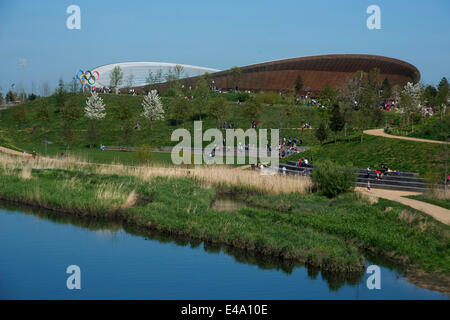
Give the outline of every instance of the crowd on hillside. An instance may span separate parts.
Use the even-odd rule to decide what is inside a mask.
[[[399,175],[401,172],[398,170],[393,170],[385,165],[381,163],[380,167],[373,170],[370,169],[370,166],[367,167],[366,172],[367,178],[369,178],[371,173],[375,173],[375,176],[377,180],[381,180],[383,177],[384,176],[390,174]]]
[[[300,146],[303,142],[302,140],[295,137],[294,138],[288,137],[288,139],[285,138],[287,137],[283,137],[283,139],[279,139],[278,147],[279,155],[280,158],[284,158],[293,154],[295,154],[299,152],[298,147],[299,144]]]

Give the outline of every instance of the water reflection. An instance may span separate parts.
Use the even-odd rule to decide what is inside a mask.
[[[137,236],[142,237],[146,240],[153,240],[162,243],[174,243],[179,246],[189,246],[192,248],[198,248],[203,244],[203,250],[211,254],[219,254],[223,252],[233,257],[236,262],[243,264],[256,266],[263,270],[278,270],[289,276],[298,267],[306,267],[309,279],[316,279],[320,274],[322,279],[326,281],[330,290],[337,290],[346,284],[355,285],[361,282],[365,272],[349,273],[338,273],[321,271],[313,267],[289,260],[282,259],[259,254],[257,252],[240,249],[226,245],[204,242],[201,240],[183,237],[175,235],[168,235],[154,230],[150,231],[134,225],[125,224],[121,221],[96,217],[76,216],[69,214],[59,213],[43,209],[20,205],[21,206],[0,203],[1,208],[17,211],[18,209],[23,213],[34,216],[38,219],[45,219],[60,224],[68,224],[94,231],[97,237],[102,240],[109,240],[113,242],[117,241],[119,233],[123,230],[130,234]],[[226,202],[228,207],[241,208],[241,204],[236,204],[228,205],[225,198],[220,200]]]
[[[282,277],[282,285],[278,282],[274,282],[266,287],[268,297],[271,297],[271,288],[277,288],[290,297],[294,294],[304,294],[311,288],[315,288],[317,297],[346,297],[351,286],[358,297],[360,290],[367,296],[364,281],[365,273],[337,273],[321,271],[315,268],[291,261],[261,255],[256,252],[239,249],[233,247],[211,243],[185,237],[169,235],[145,229],[110,218],[106,219],[65,214],[24,206],[0,204],[0,208],[10,209],[14,214],[29,215],[38,223],[42,223],[46,220],[57,224],[74,226],[92,231],[95,236],[103,242],[110,242],[115,245],[111,252],[117,253],[117,258],[112,259],[107,265],[118,259],[128,260],[131,265],[123,268],[120,272],[127,271],[141,283],[146,277],[133,271],[147,273],[153,271],[159,272],[160,263],[178,263],[179,258],[175,255],[168,255],[170,261],[159,260],[154,269],[148,268],[142,258],[147,257],[145,261],[154,261],[159,258],[154,255],[154,248],[158,247],[155,243],[165,244],[169,243],[201,250],[214,255],[223,256],[223,252],[234,259],[236,266],[241,265],[255,266],[260,270],[272,270],[290,277]],[[204,279],[206,273],[211,275],[208,281],[223,281],[220,285],[227,286],[229,281],[224,281],[211,271],[195,260],[195,263],[191,263],[187,272],[196,274],[200,279]],[[401,286],[408,285],[389,291],[383,291],[382,297],[389,297],[398,290],[403,294],[413,294],[421,289],[401,280]],[[259,281],[265,282],[272,280],[267,277],[267,273],[260,273],[247,268],[240,268],[242,272],[248,273],[249,277],[256,277],[248,282],[254,285]],[[132,246],[123,245],[126,239],[132,238],[125,234],[137,236],[145,240],[153,240],[149,244],[137,249],[140,245],[134,241]],[[381,259],[374,257],[369,257],[370,261],[381,266],[391,269],[400,270],[393,263],[389,264]],[[231,272],[236,267],[232,264],[220,268],[221,272],[228,273],[232,280],[236,273]],[[97,259],[96,266],[100,267],[108,260],[101,254],[87,256]],[[134,291],[143,290],[139,286],[130,284],[128,280],[124,280],[124,287]],[[389,279],[384,280],[383,285],[390,283],[391,288],[398,285],[394,277],[388,275]],[[235,287],[230,287],[228,292],[220,291],[214,293],[222,298],[230,292],[236,295]],[[294,287],[291,281],[299,281],[306,286],[293,293]],[[207,255],[200,256],[196,253],[196,259],[200,259],[204,263],[211,260]],[[86,237],[79,238],[75,237],[74,250],[79,251],[78,242]],[[50,233],[48,241],[53,249],[53,238]],[[122,250],[132,252],[126,259]],[[178,288],[179,284],[175,283],[169,288]],[[84,245],[96,246],[88,241]],[[305,282],[298,277],[300,273],[302,279],[310,279]],[[165,284],[157,290],[165,290]],[[323,283],[323,292],[320,288],[320,283]],[[397,296],[393,298],[403,298],[408,296]],[[67,231],[63,228],[59,228],[63,232]],[[338,296],[333,295],[339,290]],[[210,290],[206,287],[201,287],[205,290]],[[167,250],[160,246],[161,250]],[[176,273],[180,269],[174,269]],[[12,237],[12,242],[16,238]],[[285,291],[290,288],[290,292]],[[137,264],[133,265],[134,260]]]

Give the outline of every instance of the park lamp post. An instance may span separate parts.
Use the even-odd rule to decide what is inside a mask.
[[[48,140],[44,140],[42,141],[45,145],[45,157],[47,154],[47,146],[48,144],[52,144],[52,142]]]

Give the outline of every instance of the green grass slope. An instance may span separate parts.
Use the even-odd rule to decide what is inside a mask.
[[[359,137],[353,138],[348,142],[344,141],[340,141],[335,144],[332,142],[322,145],[318,145],[300,154],[291,156],[288,160],[297,160],[301,155],[317,163],[326,160],[330,160],[342,164],[351,164],[360,168],[367,168],[367,166],[374,168],[379,167],[382,163],[394,170],[398,170],[412,172],[416,172],[425,177],[432,171],[439,170],[442,166],[438,159],[439,149],[443,147],[438,144],[416,142],[364,135],[363,143],[361,143]]]

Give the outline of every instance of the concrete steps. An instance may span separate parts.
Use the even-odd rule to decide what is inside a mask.
[[[417,177],[418,173],[406,172],[400,172],[396,174],[392,173],[385,174],[380,180],[376,179],[376,174],[372,171],[368,177],[365,169],[358,169],[356,173],[357,177],[356,185],[362,187],[367,187],[368,182],[370,182],[371,188],[377,188],[408,191],[419,192],[424,192],[427,187],[427,184],[425,179]],[[290,161],[279,164],[280,172],[292,175],[297,175],[301,176],[310,174],[314,167],[297,167],[296,162]],[[286,170],[282,170],[284,166]]]

